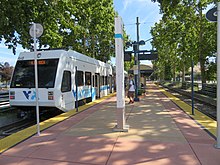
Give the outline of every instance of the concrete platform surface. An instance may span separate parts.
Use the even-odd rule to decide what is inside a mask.
[[[148,83],[145,95],[140,97],[140,101],[133,104],[128,104],[128,100],[126,100],[126,122],[130,127],[128,132],[113,132],[113,129],[116,124],[116,97],[112,97],[98,104],[43,131],[40,136],[35,135],[2,153],[0,156],[0,165],[92,165],[220,165],[220,150],[213,147],[215,143],[215,139],[208,134],[196,121],[191,118],[182,110],[161,92],[161,91],[154,83]]]

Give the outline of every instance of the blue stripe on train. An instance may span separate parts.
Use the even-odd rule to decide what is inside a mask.
[[[86,98],[88,98],[92,96],[92,102],[93,101],[96,99],[96,91],[94,87],[92,87],[92,95],[91,94],[91,88],[86,88],[82,89],[78,88],[78,96],[77,94],[78,98],[77,99],[80,100]],[[101,86],[100,89],[100,91],[104,91],[111,88],[109,87],[111,86],[104,85],[106,86]],[[75,90],[72,90],[74,97],[76,98],[76,94]]]

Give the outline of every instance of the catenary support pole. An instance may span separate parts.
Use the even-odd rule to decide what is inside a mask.
[[[123,26],[121,17],[116,17],[115,20],[115,44],[116,62],[116,81],[117,99],[117,108],[116,112],[117,124],[113,130],[116,131],[122,132],[126,132],[128,131],[128,127],[129,126],[125,125],[125,99],[124,80],[124,55],[123,36]]]
[[[140,25],[139,21],[139,17],[136,18],[137,32],[137,44],[138,42],[137,49],[138,53],[137,54],[137,58],[138,72],[137,87],[138,90],[140,87],[140,68],[139,53],[139,45],[140,47],[139,43],[139,39],[140,41],[139,36],[139,25]]]
[[[193,56],[191,59],[191,100],[192,106],[191,104],[192,108],[192,115],[196,114],[194,112],[194,65]]]
[[[136,17],[137,33],[137,41],[135,47],[136,47],[135,52],[135,63],[137,71],[138,72],[134,73],[135,77],[135,96],[134,101],[139,101],[138,94],[138,89],[140,85],[140,66],[138,58],[139,54],[139,23],[140,25],[139,21],[139,17]]]

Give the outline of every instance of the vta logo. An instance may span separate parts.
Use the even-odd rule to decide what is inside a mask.
[[[36,96],[36,92],[34,91],[23,91],[23,92],[25,96],[28,100],[35,100]]]

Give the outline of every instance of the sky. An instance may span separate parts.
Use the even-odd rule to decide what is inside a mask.
[[[140,33],[139,31],[140,40],[147,40],[151,38],[152,38],[150,34],[150,30],[152,26],[161,19],[161,15],[159,13],[159,8],[158,3],[154,3],[150,0],[114,0],[114,6],[115,10],[119,13],[119,16],[121,16],[125,27],[126,32],[130,37],[131,41],[136,41],[137,39],[137,34],[136,17],[139,17],[139,23],[140,23],[139,27]],[[25,51],[19,44],[16,50],[16,55],[13,54],[11,49],[8,49],[2,42],[0,45],[0,63],[9,62],[10,65],[14,66],[18,57],[19,53]],[[141,46],[140,49],[143,50],[148,50],[152,49],[152,47],[148,41],[145,46]],[[150,64],[150,61],[143,61],[140,63],[146,64]],[[116,60],[112,59],[112,63],[116,62],[114,61]]]
[[[145,41],[152,38],[151,34],[150,33],[151,27],[162,18],[162,16],[159,12],[159,5],[158,3],[154,3],[150,0],[114,0],[114,6],[115,10],[119,13],[119,16],[121,16],[125,27],[126,33],[127,34],[128,34],[131,41],[137,41],[137,28],[136,21],[138,16],[139,18],[139,24],[140,22],[139,29],[139,40],[143,40]],[[140,46],[140,50],[150,50],[153,48],[152,47],[150,41],[146,42],[145,46]],[[141,61],[141,64],[151,64],[151,62],[149,61],[143,60],[145,61]]]
[[[159,13],[159,8],[158,3],[154,3],[150,0],[114,0],[114,6],[115,10],[119,13],[119,16],[121,16],[127,33],[132,41],[136,41],[137,39],[137,31],[136,18],[139,17],[139,23],[140,23],[139,27],[140,33],[139,31],[140,40],[147,40],[151,38],[152,38],[150,34],[150,30],[152,26],[161,19],[161,15]],[[148,43],[147,47],[151,49],[151,47],[149,43]]]

